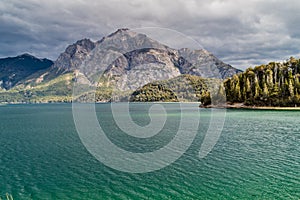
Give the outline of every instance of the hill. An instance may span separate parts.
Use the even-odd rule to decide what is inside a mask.
[[[217,83],[214,85],[219,85],[221,81],[216,79],[202,78],[198,76],[190,75],[180,75],[180,76],[167,80],[162,81],[158,81],[150,83],[138,89],[131,94],[130,101],[137,102],[197,102],[201,102],[204,104],[209,104],[210,98],[210,86],[212,82]]]
[[[258,67],[248,69],[243,73],[237,74],[230,78],[224,81],[224,85],[226,89],[227,100],[231,103],[243,103],[250,106],[272,106],[289,107],[300,106],[300,59],[296,59],[292,57],[285,62],[281,63],[277,62],[272,62],[266,65],[256,66]]]
[[[23,54],[18,56],[5,58],[0,59],[0,88],[7,90],[11,89],[12,88],[20,82],[38,71],[46,69],[49,69],[51,65],[53,65],[52,61],[48,59],[39,59],[29,54]]]

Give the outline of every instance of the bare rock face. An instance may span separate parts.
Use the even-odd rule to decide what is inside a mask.
[[[241,70],[236,69],[229,65],[224,63],[213,55],[213,54],[203,49],[199,50],[192,50],[185,48],[178,50],[179,55],[186,60],[190,64],[181,67],[182,74],[186,74],[195,75],[207,78],[215,78],[224,79],[232,76],[237,73],[241,72]]]
[[[111,64],[107,69],[104,74],[114,80],[116,80],[118,89],[125,91],[126,90],[133,90],[146,84],[158,80],[164,80],[168,79],[173,78],[181,74],[179,68],[177,68],[173,62],[173,58],[169,56],[169,51],[159,49],[150,48],[146,49],[137,50],[127,53],[120,57]]]
[[[80,65],[81,65],[83,60],[85,60],[87,55],[95,48],[95,43],[88,39],[82,39],[84,40],[80,40],[73,44],[67,47],[65,51],[61,54],[60,55],[52,67],[53,70],[54,68],[57,72],[62,73],[69,72],[78,69]]]
[[[148,37],[144,34],[137,33],[126,29],[120,29],[115,32],[107,36],[96,42],[86,39],[81,40],[70,46],[61,54],[52,67],[52,71],[56,72],[56,75],[77,70],[88,78],[92,82],[97,82],[95,78],[103,75],[112,81],[116,83],[118,88],[122,90],[133,90],[155,80],[163,80],[173,78],[183,74],[197,75],[206,78],[218,78],[223,79],[229,77],[241,71],[221,61],[212,54],[204,49],[200,50],[191,50],[186,48],[177,50],[168,47]]]
[[[107,36],[96,42],[86,39],[80,40],[73,44],[68,46],[64,52],[62,52],[55,62],[45,59],[38,59],[30,55],[26,54],[13,58],[0,59],[0,91],[7,92],[6,90],[19,91],[22,101],[26,101],[33,96],[39,98],[44,102],[44,97],[56,99],[56,96],[65,101],[70,101],[69,95],[73,92],[74,96],[87,102],[95,100],[101,102],[125,100],[133,91],[147,84],[157,81],[172,80],[170,83],[174,86],[180,86],[180,90],[178,94],[194,98],[193,89],[189,87],[189,81],[185,82],[181,81],[182,77],[193,75],[199,77],[224,79],[242,71],[224,63],[209,52],[203,49],[199,50],[193,50],[185,48],[181,49],[174,49],[160,43],[148,37],[147,35],[134,32],[127,29],[120,29],[115,32]],[[146,92],[140,95],[147,97],[154,92],[150,86]],[[15,97],[8,97],[12,99],[8,101],[15,101]],[[198,86],[202,87],[201,82],[197,82]],[[2,100],[7,101],[6,96]]]

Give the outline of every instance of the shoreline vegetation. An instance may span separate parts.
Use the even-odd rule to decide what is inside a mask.
[[[0,103],[13,104],[49,103],[94,102],[98,103],[106,102],[198,102],[205,107],[260,109],[290,109],[297,110],[300,105],[300,60],[292,57],[282,62],[271,62],[267,64],[248,68],[244,72],[224,63],[205,50],[195,50],[184,49],[180,50],[172,49],[153,40],[145,35],[141,35],[126,29],[119,29],[115,32],[97,42],[86,39],[80,40],[73,44],[68,46],[55,62],[48,60],[42,60],[26,54],[12,58],[0,59]],[[145,48],[141,50],[129,52],[115,59],[109,66],[105,66],[106,62],[98,60],[88,60],[92,67],[88,66],[84,61],[99,43],[99,48],[117,45],[127,49],[128,45],[135,49],[136,43],[151,44],[154,48]],[[120,42],[120,38],[126,37],[130,39]],[[82,65],[86,65],[85,70],[80,70]],[[100,73],[102,67],[105,71]],[[138,66],[143,66],[142,71]],[[165,50],[159,50],[158,46]]]
[[[157,103],[170,104],[174,103],[189,104],[197,104],[199,108],[208,109],[217,109],[244,110],[265,110],[284,111],[300,111],[300,107],[285,107],[265,106],[249,106],[239,103],[231,104],[213,105],[209,105],[203,106],[205,105],[200,104],[200,102],[169,102],[157,101],[155,102],[128,102],[131,103],[145,103],[145,104],[149,103],[153,103],[153,104]],[[32,104],[36,105],[41,104],[72,104],[72,102],[39,102],[41,103],[33,102],[12,102],[10,103],[0,103],[0,106],[11,105],[19,105]],[[128,103],[126,102],[93,102],[96,104],[102,104],[121,103]]]
[[[254,110],[275,110],[292,111],[300,111],[300,107],[285,107],[267,106],[249,106],[239,103],[234,103],[236,104],[232,104],[214,105],[206,105],[208,106],[199,105],[200,108],[208,108],[225,109],[237,109]]]
[[[284,63],[277,63],[273,62],[253,68],[249,68],[244,72],[236,74],[226,80],[209,78],[204,78],[193,75],[181,75],[171,79],[151,82],[135,90],[129,90],[124,92],[116,90],[115,82],[104,79],[100,79],[100,83],[96,90],[95,95],[90,95],[88,85],[82,85],[82,93],[76,96],[74,101],[95,103],[124,102],[169,102],[180,102],[184,103],[191,102],[197,102],[200,108],[215,108],[238,109],[273,110],[300,110],[300,59],[296,59],[292,57]],[[74,99],[72,96],[72,86],[77,80],[75,73],[68,73],[51,80],[40,84],[19,85],[10,90],[0,90],[0,105],[13,104],[36,104],[59,103],[71,103]],[[115,94],[119,94],[116,99],[112,98]],[[214,94],[212,98],[211,94]]]
[[[272,62],[266,65],[258,66],[254,68],[248,68],[245,72],[234,75],[233,77],[225,80],[224,83],[226,98],[231,104],[242,103],[247,106],[264,107],[296,107],[300,106],[300,59],[296,59],[292,57],[290,59],[284,62],[280,63]]]

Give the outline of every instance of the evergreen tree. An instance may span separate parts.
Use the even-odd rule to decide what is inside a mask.
[[[249,105],[262,105],[285,106],[291,106],[300,105],[300,59],[298,60],[292,57],[284,63],[278,63],[272,62],[266,65],[262,65],[254,68],[249,68],[243,73],[236,75],[231,78],[226,80],[224,83],[227,99],[228,100],[233,103],[236,102],[243,102]]]

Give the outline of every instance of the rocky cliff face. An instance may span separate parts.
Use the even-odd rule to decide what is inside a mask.
[[[70,58],[71,61],[62,62],[67,65],[61,65],[60,59],[55,63],[54,67],[67,70],[72,69],[77,69],[84,74],[93,82],[98,81],[94,78],[103,75],[113,82],[117,84],[118,89],[125,90],[133,90],[146,84],[156,80],[163,80],[173,78],[182,74],[186,74],[195,75],[208,78],[218,78],[223,79],[231,76],[241,71],[229,65],[224,63],[209,52],[205,50],[191,50],[186,48],[177,50],[168,47],[150,38],[143,34],[136,33],[127,29],[119,29],[114,33],[89,46],[94,48],[88,48],[86,43],[81,44],[81,48],[86,50],[84,54],[78,54],[82,56],[72,56],[72,54],[64,58]],[[76,58],[76,62],[72,61],[74,57]],[[74,55],[77,54],[72,51]]]
[[[88,77],[94,77],[103,74],[109,78],[119,82],[119,88],[122,84],[128,85],[127,89],[132,89],[155,80],[162,80],[172,78],[182,74],[188,74],[212,78],[219,78],[223,79],[229,77],[241,71],[230,66],[222,62],[212,54],[205,50],[191,50],[186,48],[178,50],[170,48],[150,38],[145,35],[134,32],[127,29],[120,29],[113,33],[94,43],[87,39],[79,41],[67,48],[65,52],[61,54],[55,63],[52,68],[58,73],[64,73],[74,70],[78,70]]]
[[[66,48],[65,52],[62,53],[54,63],[44,60],[39,60],[39,64],[43,70],[31,71],[27,73],[19,73],[26,79],[20,84],[29,85],[35,85],[52,80],[65,73],[83,74],[95,85],[101,76],[105,76],[110,82],[115,83],[118,88],[122,90],[134,90],[144,85],[153,81],[173,78],[183,74],[197,75],[197,76],[213,78],[225,78],[230,77],[240,71],[221,61],[212,54],[205,50],[173,49],[154,40],[143,34],[138,33],[125,29],[120,29],[115,32],[107,36],[96,42],[86,39],[80,40]],[[6,73],[8,77],[0,79],[3,88],[9,89],[20,82],[15,73]],[[44,61],[47,65],[41,65]]]
[[[180,68],[182,74],[186,74],[195,75],[207,78],[215,78],[224,79],[232,76],[237,73],[242,72],[242,71],[235,68],[227,64],[226,64],[220,60],[211,53],[203,49],[199,50],[191,50],[187,48],[184,48],[177,51],[181,59],[179,63]]]
[[[50,67],[53,63],[51,60],[45,59],[39,59],[31,55],[27,54],[24,54],[19,56],[0,59],[0,88],[8,90],[9,89],[13,87],[19,82],[33,74],[41,70],[49,69]]]
[[[90,40],[88,39],[82,39],[84,40],[80,40],[73,44],[67,47],[65,51],[61,54],[60,55],[52,67],[57,73],[63,73],[72,71],[78,69],[82,63],[83,60],[85,60],[87,55],[94,49],[96,44]]]
[[[112,80],[115,80],[117,84],[117,88],[124,91],[127,90],[134,90],[146,84],[156,80],[165,80],[176,77],[180,75],[180,70],[174,63],[174,58],[171,56],[169,51],[165,50],[150,48],[138,50],[126,53],[121,56],[117,59],[105,70],[104,75],[108,77]]]

